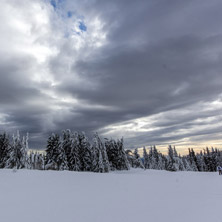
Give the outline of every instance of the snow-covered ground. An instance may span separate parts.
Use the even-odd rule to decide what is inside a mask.
[[[186,222],[190,221],[211,222],[222,222],[222,177],[216,173],[172,172],[149,170],[134,170],[104,174],[77,172],[68,172],[20,170],[14,173],[12,170],[0,170],[0,221],[5,222],[102,222],[138,222],[142,221],[153,222]]]

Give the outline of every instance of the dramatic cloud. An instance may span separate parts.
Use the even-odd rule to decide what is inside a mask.
[[[32,148],[44,148],[47,136],[52,132],[59,132],[63,129],[81,130],[90,134],[97,131],[105,137],[124,137],[128,148],[154,145],[162,145],[175,144],[181,147],[213,145],[222,146],[222,121],[222,47],[221,18],[222,2],[218,0],[209,1],[205,0],[186,1],[170,0],[134,1],[129,0],[118,1],[37,0],[6,1],[2,0],[0,4],[1,33],[0,40],[0,103],[0,120],[1,130],[12,132],[18,129],[23,132],[30,131],[30,144]]]

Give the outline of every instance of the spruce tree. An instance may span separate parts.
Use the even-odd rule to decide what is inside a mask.
[[[98,142],[96,138],[96,137],[93,138],[92,153],[91,157],[92,159],[91,158],[92,164],[92,171],[95,172],[101,172],[101,168],[103,172],[104,168],[105,167],[101,166],[103,164],[102,160],[102,156],[101,152],[99,148]]]
[[[112,139],[110,140],[107,139],[105,143],[106,148],[107,152],[107,154],[110,165],[111,170],[129,170],[130,168],[130,166],[127,157],[124,147],[123,143],[123,139],[116,141]]]
[[[155,145],[154,144],[153,151],[153,169],[158,169],[159,155]]]
[[[78,143],[80,154],[81,171],[91,171],[92,167],[91,152],[91,147],[87,137],[86,136],[84,132],[80,134],[78,134]]]
[[[48,139],[47,143],[46,154],[46,169],[50,169],[57,170],[59,169],[58,158],[60,146],[60,139],[58,134],[52,134]]]
[[[109,172],[110,170],[110,166],[107,154],[106,148],[99,137],[97,133],[94,136],[93,140],[92,153],[92,170],[95,172]]]
[[[190,162],[190,166],[193,172],[194,171],[198,171],[197,165],[197,161],[196,156],[194,150],[189,148],[188,151],[189,151],[188,160]]]
[[[117,141],[118,151],[119,161],[118,159],[119,164],[119,168],[117,169],[122,170],[129,170],[130,168],[130,167],[127,157],[124,147],[124,142],[122,137],[121,139]]]
[[[72,168],[71,163],[72,155],[71,157],[72,153],[72,134],[70,130],[68,129],[62,132],[63,136],[62,134],[62,148],[64,152],[64,158],[67,163],[67,165],[68,166],[64,167],[71,170]]]
[[[21,141],[19,131],[17,131],[17,135],[15,137],[13,134],[13,139],[11,147],[10,145],[9,153],[9,157],[7,160],[6,164],[6,168],[13,168],[18,169],[25,168],[26,164],[27,150],[25,146],[24,148],[24,143]]]
[[[136,168],[140,168],[144,169],[144,166],[142,162],[139,154],[138,153],[138,149],[136,148],[133,153],[135,159],[134,166]]]
[[[9,139],[5,132],[4,133],[0,135],[0,168],[4,168],[6,165],[6,164],[8,157],[10,145],[9,144]]]
[[[58,150],[58,154],[57,159],[58,170],[67,170],[69,169],[66,155],[65,151],[61,145],[60,145]]]
[[[176,171],[177,169],[175,166],[174,152],[172,147],[173,146],[169,145],[168,150],[168,158],[167,165],[166,169],[169,171]]]
[[[149,169],[149,156],[147,152],[145,146],[143,149],[143,153],[144,165],[145,169]]]
[[[158,152],[159,156],[158,167],[159,170],[165,170],[165,162],[163,156],[163,154],[159,153]]]
[[[107,152],[108,157],[110,164],[111,170],[117,170],[118,166],[118,148],[114,140],[111,139],[111,140],[106,139],[105,144]]]
[[[69,170],[75,171],[79,171],[81,170],[80,153],[78,139],[78,133],[76,132],[74,132],[71,137],[71,150],[69,160]]]
[[[21,150],[22,154],[22,160],[24,167],[24,168],[29,169],[29,166],[30,162],[29,164],[28,153],[29,147],[28,145],[29,135],[27,132],[26,136],[23,136],[22,141],[22,146]]]
[[[156,163],[153,150],[153,148],[151,145],[149,152],[149,169],[155,169],[156,165],[156,164],[155,161]]]

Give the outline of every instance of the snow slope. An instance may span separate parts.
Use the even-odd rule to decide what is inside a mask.
[[[120,172],[113,172],[106,174],[75,172],[20,170],[14,173],[12,170],[0,170],[0,221],[5,222],[82,222],[135,222],[139,221],[160,222],[165,221],[174,222],[183,222],[194,221],[207,222],[211,221],[218,222],[222,221],[221,209],[222,193],[222,176],[217,175],[217,173],[172,172],[149,170],[135,170]]]

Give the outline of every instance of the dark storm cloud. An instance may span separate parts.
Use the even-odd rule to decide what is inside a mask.
[[[41,1],[40,13],[43,9],[44,20],[38,25],[39,20],[33,22],[27,26],[15,23],[15,29],[11,35],[3,29],[2,42],[6,42],[4,36],[15,36],[18,32],[22,32],[22,36],[31,33],[24,44],[34,44],[33,55],[26,56],[23,49],[13,51],[15,47],[5,46],[1,53],[0,66],[0,90],[1,114],[5,115],[1,127],[13,132],[17,128],[24,132],[29,131],[32,135],[32,147],[43,147],[46,136],[52,131],[59,132],[63,129],[69,128],[75,130],[85,131],[89,134],[98,130],[106,136],[119,136],[124,135],[128,147],[132,147],[157,143],[179,142],[182,138],[199,138],[203,135],[208,135],[210,139],[221,130],[221,126],[217,124],[220,119],[221,106],[220,95],[222,91],[222,33],[220,29],[222,2],[214,0],[210,1],[180,1],[176,0],[130,1],[105,1],[98,0],[94,1],[55,1],[56,7]],[[121,126],[130,123],[136,130],[139,125],[135,119],[152,117],[154,121],[139,128],[145,130],[151,127],[154,131],[144,132],[135,131],[128,135],[126,130],[121,132]],[[82,33],[72,37],[73,33],[79,33],[74,28],[75,23],[71,23],[76,19],[77,30],[82,23],[86,27]],[[22,38],[19,34],[17,38],[13,38],[17,45],[23,43]],[[15,8],[24,15],[30,8]],[[33,74],[42,76],[39,81],[33,80]],[[113,131],[112,125],[119,125],[120,130]],[[30,28],[31,32],[23,31],[26,27]],[[211,102],[215,100],[219,101],[219,105]],[[72,16],[67,16],[67,12],[72,12]],[[9,54],[4,58],[5,50]],[[105,36],[104,42],[100,43],[104,37],[97,36]],[[208,110],[207,103],[212,109]],[[101,47],[95,46],[99,42]],[[49,53],[54,50],[54,54]],[[46,55],[47,59],[42,59]]]
[[[80,61],[73,69],[78,72],[82,76],[98,83],[98,89],[92,89],[73,88],[70,82],[66,85],[62,86],[65,90],[69,87],[72,92],[81,98],[86,99],[104,104],[110,104],[114,105],[127,104],[133,108],[140,103],[143,105],[144,101],[149,101],[148,106],[157,103],[158,107],[160,105],[159,100],[165,103],[165,99],[173,101],[178,99],[178,97],[190,97],[191,94],[200,98],[205,96],[209,93],[216,94],[220,91],[219,87],[221,78],[220,72],[222,68],[220,54],[216,59],[210,57],[215,54],[213,47],[220,48],[222,38],[221,36],[217,39],[211,38],[204,40],[197,38],[192,38],[187,36],[178,39],[168,40],[161,42],[156,46],[149,47],[145,45],[140,49],[127,48],[127,49],[116,48],[113,50],[102,51],[101,53],[107,55],[108,51],[112,55],[107,56],[103,59],[99,60]],[[217,85],[217,88],[212,87]],[[207,92],[204,90],[208,88]]]
[[[222,78],[220,72],[222,66],[219,58],[214,60],[205,55],[207,49],[213,50],[212,43],[216,47],[220,47],[221,37],[205,39],[201,39],[188,37],[183,37],[173,40],[167,40],[157,46],[145,47],[138,49],[123,49],[103,51],[101,53],[107,55],[108,51],[111,54],[100,60],[81,61],[73,68],[81,75],[95,83],[98,87],[94,89],[82,87],[73,87],[72,82],[69,82],[61,86],[61,89],[69,92],[80,99],[86,100],[90,104],[98,104],[106,106],[111,106],[116,109],[111,112],[104,110],[80,110],[81,114],[92,118],[92,121],[98,120],[98,116],[102,117],[98,123],[100,127],[112,123],[126,120],[133,118],[145,116],[189,105],[193,103],[215,99],[221,91],[221,82]]]

